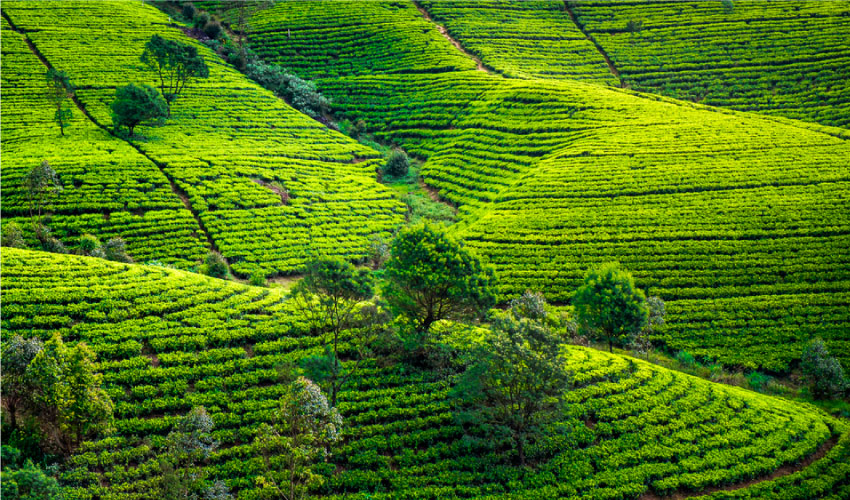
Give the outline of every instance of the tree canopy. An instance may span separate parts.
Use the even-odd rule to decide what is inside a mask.
[[[46,73],[46,78],[48,90],[48,97],[55,108],[54,121],[60,126],[60,132],[64,137],[64,129],[69,126],[72,115],[71,105],[69,102],[73,89],[71,84],[69,75],[65,72],[50,68]]]
[[[644,293],[636,288],[633,277],[627,272],[621,269],[617,263],[607,263],[596,269],[592,269],[586,274],[583,285],[575,292],[573,303],[580,326],[585,329],[589,336],[608,343],[609,351],[613,351],[613,345],[624,346],[629,344],[634,336],[638,334],[647,324],[649,312]]]
[[[138,85],[130,84],[116,89],[115,98],[111,105],[113,125],[117,129],[123,126],[127,127],[131,136],[135,127],[142,122],[151,119],[165,117],[167,113],[167,105],[164,99],[154,88],[147,85]]]
[[[167,115],[170,115],[170,105],[186,87],[192,78],[208,78],[209,70],[203,58],[194,46],[165,38],[158,35],[153,35],[146,44],[140,60],[150,68],[157,73],[160,83],[160,90],[166,102]]]
[[[434,322],[444,319],[467,320],[482,316],[495,302],[495,275],[492,269],[483,265],[479,259],[460,244],[438,229],[427,225],[419,225],[402,231],[392,243],[389,258],[385,266],[385,276],[388,282],[383,292],[385,298],[395,313],[405,316],[418,333],[426,334]]]

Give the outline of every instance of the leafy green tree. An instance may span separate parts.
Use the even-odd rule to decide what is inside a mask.
[[[171,104],[186,87],[193,78],[209,78],[209,70],[203,58],[194,46],[173,40],[169,40],[158,35],[153,35],[146,44],[140,60],[151,69],[156,72],[160,81],[160,90],[166,102],[166,115],[170,116]],[[202,16],[196,16],[196,20]]]
[[[69,75],[65,72],[50,68],[46,73],[46,77],[48,89],[48,97],[55,108],[54,121],[60,126],[60,132],[64,137],[64,129],[69,126],[73,115],[71,109],[70,98],[73,92],[73,88],[70,82]]]
[[[635,287],[633,276],[621,269],[617,263],[608,263],[597,269],[592,269],[586,274],[583,285],[577,290],[573,298],[573,303],[579,323],[589,336],[608,343],[609,351],[613,351],[613,345],[624,346],[628,345],[636,334],[647,325],[649,313],[644,293]]]
[[[666,309],[665,303],[661,298],[654,296],[649,296],[646,301],[649,312],[647,323],[634,338],[632,342],[633,349],[643,356],[647,357],[653,346],[652,341],[650,337],[665,323]]]
[[[132,263],[133,261],[131,257],[127,254],[126,243],[121,237],[112,237],[103,246],[103,257],[111,261],[127,263]]]
[[[433,323],[443,319],[462,321],[480,317],[495,304],[495,276],[492,269],[483,265],[477,257],[437,228],[426,225],[419,225],[402,231],[391,245],[390,256],[385,265],[385,275],[387,282],[383,295],[394,312],[408,319],[419,336],[426,336]]]
[[[808,344],[802,355],[801,367],[804,375],[810,383],[813,395],[819,398],[840,396],[849,388],[850,384],[840,362],[835,357],[831,356],[823,340],[818,337]]]
[[[111,105],[112,117],[113,124],[116,130],[123,126],[127,127],[131,137],[136,126],[141,123],[148,120],[167,116],[167,106],[165,101],[155,88],[145,85],[138,85],[130,84],[116,89],[115,98]]]
[[[47,233],[44,229],[42,222],[43,218],[43,210],[45,206],[51,199],[59,194],[63,191],[63,187],[58,175],[50,165],[46,159],[40,165],[32,168],[27,174],[24,181],[25,189],[27,194],[30,216],[32,223],[34,232],[39,240],[43,243],[47,237]]]
[[[466,370],[453,394],[460,399],[464,409],[459,416],[484,428],[490,438],[510,439],[521,465],[526,465],[526,451],[528,444],[543,436],[545,428],[557,421],[563,408],[563,394],[569,388],[570,376],[560,352],[562,342],[560,336],[546,325],[547,314],[540,294],[528,294],[521,300],[514,302],[509,315],[494,317],[490,334],[473,355],[474,363]]]
[[[27,246],[23,236],[22,228],[14,221],[8,221],[4,223],[3,221],[0,239],[0,246],[4,246],[14,248],[26,248]]]
[[[318,386],[304,377],[300,377],[289,385],[287,392],[282,397],[272,423],[259,426],[253,445],[262,454],[264,473],[255,479],[262,499],[277,499],[296,500],[306,498],[308,490],[320,486],[323,477],[313,471],[313,466],[317,460],[327,460],[331,445],[338,441],[343,422],[337,410],[330,405]]]
[[[402,177],[408,174],[409,167],[409,159],[407,155],[402,149],[394,148],[382,170],[383,174],[393,177]]]
[[[22,467],[20,463],[21,455],[18,450],[9,446],[2,445],[2,473],[0,473],[0,484],[2,484],[2,500],[62,500],[64,496],[56,478],[51,475],[49,470],[45,471],[33,464],[32,460],[26,460]]]
[[[0,372],[0,386],[2,390],[2,397],[0,402],[9,417],[10,433],[18,428],[18,417],[24,415],[33,408],[33,400],[34,386],[33,381],[28,372],[28,367],[38,353],[42,350],[43,344],[38,338],[25,339],[19,335],[15,335],[8,340],[3,342],[0,348],[0,355],[2,359],[2,372]]]
[[[34,387],[33,400],[37,417],[55,445],[66,455],[70,455],[85,438],[108,430],[112,427],[114,406],[108,395],[102,388],[102,375],[95,373],[95,354],[86,344],[80,343],[71,348],[65,346],[58,331],[46,342],[27,367],[27,373]]]
[[[339,342],[341,333],[351,325],[353,316],[361,303],[372,298],[374,294],[372,275],[365,269],[357,269],[350,263],[339,258],[324,257],[308,261],[304,276],[291,290],[291,296],[315,333],[328,329],[330,334],[323,337],[326,348],[325,356],[313,360],[313,374],[321,373],[323,379],[328,380],[332,407],[336,405],[337,393],[350,374],[344,372],[339,355]]]
[[[217,449],[220,443],[213,438],[214,422],[204,407],[195,407],[176,422],[173,429],[166,437],[166,452],[160,456],[160,494],[162,498],[175,499],[227,499],[232,497],[223,483],[216,481],[212,482],[208,481],[203,466]]]
[[[206,257],[203,269],[206,275],[222,279],[226,279],[229,273],[229,268],[227,262],[219,252],[210,251]]]

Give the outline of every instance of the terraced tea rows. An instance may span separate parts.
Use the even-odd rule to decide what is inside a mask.
[[[573,79],[617,86],[621,83],[611,72],[602,56],[566,13],[563,1],[551,0],[513,1],[509,0],[481,1],[438,1],[421,1],[433,19],[444,26],[453,37],[461,42],[464,48],[477,56],[486,64],[505,76],[525,78],[554,78]]]
[[[846,247],[850,233],[846,192],[849,178],[847,132],[788,120],[764,118],[568,81],[503,78],[471,70],[422,75],[400,64],[397,69],[369,75],[327,76],[319,80],[321,90],[332,97],[334,113],[351,120],[362,119],[379,138],[397,143],[428,161],[422,168],[423,179],[446,199],[460,206],[462,217],[455,233],[497,266],[505,299],[528,289],[542,290],[551,300],[568,301],[588,266],[617,259],[636,274],[639,285],[669,302],[669,328],[658,336],[674,349],[684,349],[728,363],[784,371],[798,359],[807,337],[821,335],[846,364],[850,361],[846,308],[850,285]],[[434,4],[422,4],[450,28],[480,20],[491,4]],[[273,39],[270,29],[258,48],[273,59],[291,49],[281,30]],[[287,19],[286,29],[309,31],[325,25],[322,14]],[[794,304],[811,304],[788,314],[782,310],[766,311],[766,304]],[[387,32],[405,24],[402,17],[386,24]],[[269,24],[275,7],[256,16]],[[412,40],[406,52],[428,48]],[[465,44],[475,34],[454,32]],[[530,13],[546,5],[523,3]],[[702,322],[697,329],[687,325],[691,319]],[[319,72],[324,65],[319,58],[313,67]],[[713,341],[700,343],[709,330]],[[438,53],[452,48],[447,40]],[[711,314],[725,319],[709,323]]]
[[[4,19],[2,29],[3,155],[3,216],[9,220],[16,220],[25,230],[30,227],[28,198],[24,186],[24,179],[28,171],[46,159],[59,175],[64,189],[62,194],[51,201],[47,208],[53,213],[49,225],[56,235],[69,244],[74,244],[77,237],[88,231],[104,239],[119,236],[127,241],[129,251],[138,261],[156,260],[185,267],[191,266],[203,256],[206,242],[202,240],[200,227],[171,188],[168,180],[153,163],[124,142],[114,138],[93,124],[71,103],[73,118],[65,136],[60,135],[59,127],[53,120],[55,110],[47,99],[46,70],[19,34],[15,33]]]
[[[759,112],[847,128],[850,124],[850,36],[850,3],[842,1],[813,2],[797,1],[769,2],[754,0],[736,0],[727,7],[721,2],[625,2],[602,0],[570,3],[579,23],[601,46],[628,85],[636,89],[735,109]]]
[[[257,269],[268,275],[298,271],[309,253],[326,252],[355,260],[365,257],[370,234],[387,234],[404,221],[405,206],[374,180],[379,154],[300,114],[223,63],[209,49],[201,48],[211,72],[209,79],[193,83],[175,103],[171,118],[162,126],[137,128],[147,140],[135,139],[133,145],[162,168],[184,194],[217,248],[229,259],[233,270],[245,276]],[[130,82],[155,84],[154,75],[140,68],[139,58],[145,43],[153,34],[189,41],[174,27],[168,26],[166,15],[139,2],[52,2],[48,3],[10,2],[3,3],[3,11],[18,28],[25,29],[36,49],[54,66],[67,71],[80,89],[77,94],[90,114],[104,127],[110,124],[108,105],[117,87]],[[289,194],[288,202],[266,185],[279,182]]]
[[[543,444],[531,451],[539,462],[535,469],[508,466],[498,448],[478,437],[478,429],[457,425],[449,395],[452,379],[442,381],[393,366],[369,365],[341,394],[339,408],[345,420],[344,440],[320,471],[328,480],[316,494],[331,498],[469,498],[487,495],[494,498],[548,498],[559,497],[636,498],[644,493],[698,492],[711,485],[735,484],[799,461],[822,448],[829,450],[823,458],[798,473],[736,491],[729,496],[752,498],[840,498],[850,490],[850,440],[847,425],[807,407],[708,382],[634,360],[572,346],[565,350],[574,379],[567,412]],[[49,331],[60,331],[67,340],[88,342],[99,355],[99,367],[116,406],[117,435],[83,445],[63,479],[72,485],[71,498],[147,499],[159,475],[153,461],[176,417],[197,405],[206,405],[216,424],[215,437],[223,443],[208,465],[212,476],[223,480],[243,499],[255,498],[254,477],[260,472],[262,459],[250,443],[259,424],[268,420],[281,392],[276,365],[317,352],[316,338],[304,334],[305,329],[283,296],[274,290],[253,288],[157,267],[116,264],[97,259],[3,249],[2,335],[46,336]]]

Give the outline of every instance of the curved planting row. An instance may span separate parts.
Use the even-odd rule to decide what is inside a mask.
[[[454,381],[369,361],[340,395],[339,409],[345,419],[344,436],[328,464],[318,467],[327,480],[314,494],[331,498],[553,498],[557,497],[636,498],[643,494],[698,493],[710,487],[734,485],[798,462],[822,449],[830,449],[824,458],[797,473],[734,492],[734,497],[755,498],[804,498],[846,490],[847,426],[813,409],[699,379],[634,360],[578,347],[568,347],[565,352],[574,379],[563,418],[528,454],[535,468],[514,467],[500,448],[454,419],[450,390]],[[210,476],[225,481],[241,500],[255,498],[254,478],[262,472],[262,457],[251,443],[258,426],[269,419],[283,390],[276,367],[320,350],[284,297],[274,290],[253,288],[163,268],[112,263],[98,259],[5,249],[1,260],[4,271],[2,335],[44,336],[59,330],[68,341],[85,341],[96,351],[106,387],[116,405],[116,435],[84,445],[70,460],[73,468],[64,475],[72,498],[147,499],[160,474],[154,460],[176,418],[194,406],[205,405],[216,423],[215,437],[223,443],[208,465]]]

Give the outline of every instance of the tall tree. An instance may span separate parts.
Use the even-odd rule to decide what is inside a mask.
[[[304,377],[300,377],[290,384],[287,391],[281,399],[272,424],[262,424],[259,428],[253,444],[263,457],[264,473],[255,480],[260,490],[260,498],[295,500],[306,498],[308,489],[321,484],[322,478],[312,470],[312,466],[316,461],[327,458],[332,444],[338,441],[343,421],[337,410],[330,405],[318,386]]]
[[[194,46],[165,38],[158,35],[153,35],[146,44],[140,60],[152,70],[156,71],[160,82],[160,90],[166,102],[167,115],[170,116],[171,110],[171,104],[186,87],[193,78],[208,78],[209,70],[203,58]]]
[[[353,316],[362,302],[371,299],[374,294],[372,275],[365,269],[357,269],[350,263],[338,258],[323,257],[307,262],[305,275],[292,289],[291,296],[313,330],[324,336],[324,343],[327,348],[325,357],[319,361],[325,366],[320,371],[325,373],[329,382],[332,406],[336,406],[337,394],[346,378],[339,356],[339,343],[341,333],[351,325]],[[329,330],[327,336],[322,332]]]
[[[42,212],[45,205],[54,197],[63,191],[63,187],[56,172],[50,165],[46,159],[40,165],[32,168],[27,174],[25,178],[25,187],[29,204],[29,211],[34,233],[42,243],[47,235],[43,228],[42,219]]]
[[[33,381],[26,370],[38,353],[42,350],[43,344],[38,338],[24,339],[18,334],[3,342],[0,350],[2,358],[2,372],[0,372],[0,386],[2,386],[2,396],[0,400],[9,417],[10,431],[14,431],[17,427],[18,417],[32,409],[33,403],[32,399],[34,388]]]
[[[115,98],[111,104],[112,118],[113,124],[116,130],[123,126],[128,128],[131,137],[136,126],[146,120],[167,116],[167,105],[165,101],[155,88],[145,85],[138,85],[130,84],[116,89]]]
[[[608,343],[609,351],[613,351],[613,345],[624,346],[629,344],[634,336],[646,326],[649,313],[645,296],[635,285],[633,278],[627,271],[621,270],[618,263],[607,263],[596,269],[592,269],[586,274],[583,285],[577,290],[573,298],[573,303],[579,324],[591,337]]]
[[[570,375],[560,351],[562,342],[560,336],[546,325],[547,315],[541,295],[527,294],[522,301],[515,302],[507,315],[495,317],[491,327],[491,333],[477,350],[474,357],[476,361],[467,369],[455,390],[455,396],[460,398],[463,410],[460,416],[471,417],[476,424],[483,424],[489,437],[497,439],[509,438],[516,452],[517,461],[525,466],[527,443],[536,441],[542,434],[545,427],[557,421],[563,407],[563,396],[570,384]]]
[[[427,225],[420,225],[402,231],[391,245],[390,257],[385,265],[385,276],[388,282],[382,293],[394,312],[407,318],[416,332],[425,337],[434,322],[444,319],[467,320],[479,317],[495,304],[495,276],[492,269],[483,265],[478,258],[457,242],[438,229]]]
[[[64,128],[68,126],[72,116],[71,105],[69,101],[73,91],[69,76],[66,72],[51,68],[46,72],[46,76],[48,91],[48,97],[55,108],[54,121],[60,126],[60,132],[64,137]]]
[[[844,392],[850,388],[850,383],[839,360],[831,355],[822,339],[816,338],[809,343],[802,354],[801,363],[801,368],[805,377],[809,382],[813,395],[817,398],[842,396]]]

